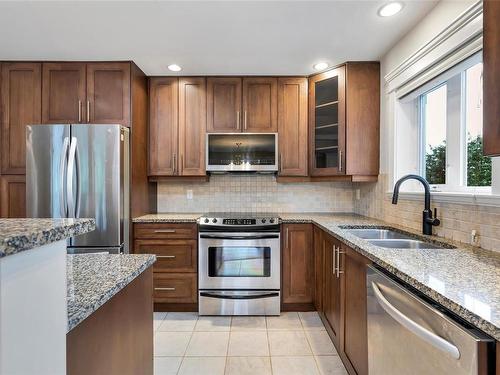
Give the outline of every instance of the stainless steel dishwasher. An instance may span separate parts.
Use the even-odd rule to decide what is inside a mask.
[[[455,375],[494,374],[494,340],[480,331],[464,322],[460,322],[440,306],[419,295],[401,282],[391,278],[373,266],[367,266],[367,314],[368,336],[368,366],[370,375],[432,375],[451,374]]]

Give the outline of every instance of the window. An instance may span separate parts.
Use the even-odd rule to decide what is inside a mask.
[[[491,187],[492,169],[491,158],[482,156],[482,63],[480,54],[476,54],[427,84],[412,95],[418,109],[419,152],[420,174],[426,178],[435,190],[442,191],[462,191],[487,189]]]

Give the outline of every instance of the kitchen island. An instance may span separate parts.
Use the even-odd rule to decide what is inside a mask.
[[[95,221],[91,219],[0,219],[0,374],[64,374],[66,369],[65,340],[67,328],[66,278],[66,239],[95,230]]]

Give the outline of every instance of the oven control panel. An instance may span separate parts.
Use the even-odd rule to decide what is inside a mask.
[[[250,218],[246,217],[227,217],[221,216],[219,217],[201,217],[199,220],[199,224],[205,227],[209,226],[213,228],[217,227],[221,228],[228,227],[240,227],[244,228],[259,227],[264,227],[275,226],[279,225],[279,217],[254,217]]]
[[[225,225],[255,225],[256,223],[256,219],[223,219],[222,222]]]

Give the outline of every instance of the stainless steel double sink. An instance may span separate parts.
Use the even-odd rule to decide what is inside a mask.
[[[364,239],[371,244],[377,246],[385,248],[404,249],[429,249],[454,248],[450,245],[443,243],[433,243],[417,238],[413,235],[389,228],[378,228],[374,227],[368,228],[356,228],[345,226],[343,229],[352,234],[360,238]]]

